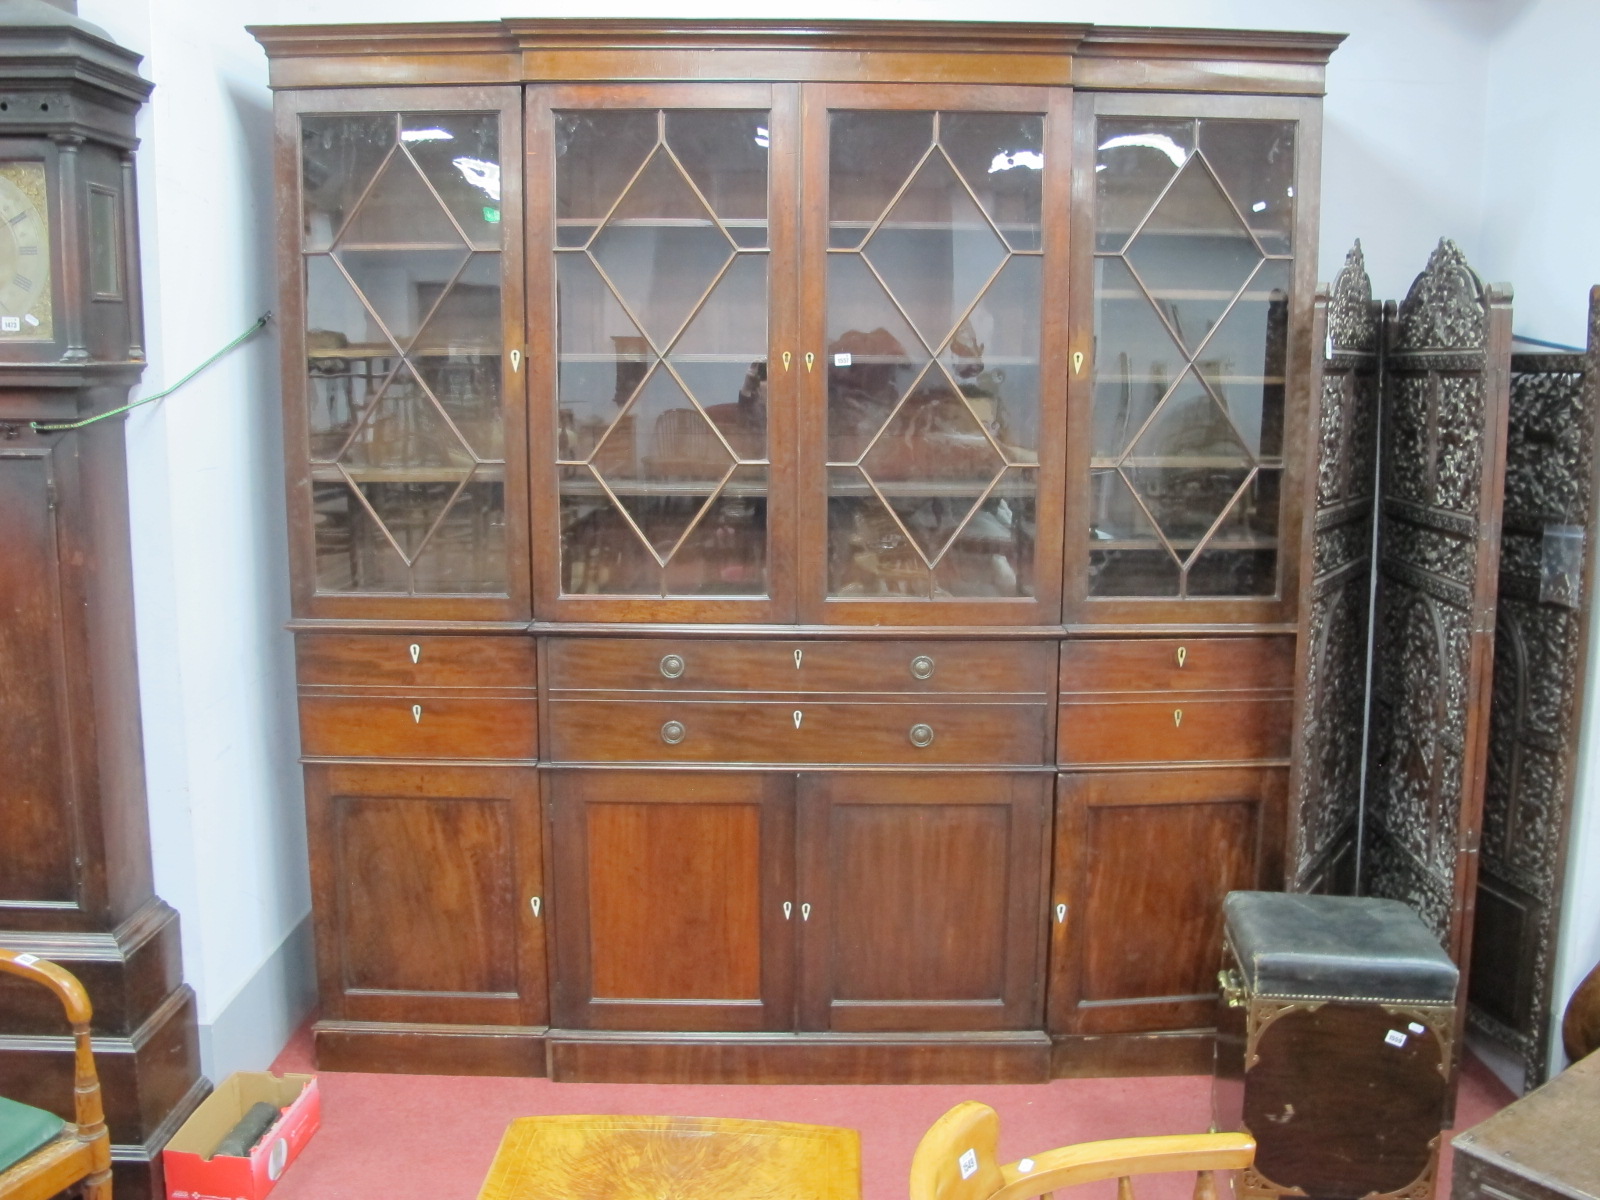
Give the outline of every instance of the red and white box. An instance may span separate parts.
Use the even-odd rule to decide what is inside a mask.
[[[263,1200],[320,1125],[320,1096],[314,1075],[238,1072],[230,1076],[188,1118],[162,1151],[167,1200]],[[221,1156],[205,1158],[257,1102],[271,1103],[283,1111],[247,1157]]]

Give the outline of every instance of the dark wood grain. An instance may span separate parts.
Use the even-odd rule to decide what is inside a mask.
[[[303,634],[296,638],[297,673],[300,686],[363,687],[499,687],[532,689],[537,684],[535,642],[526,637],[480,637],[401,633],[387,635]]]
[[[1046,704],[958,703],[916,699],[893,703],[850,703],[795,698],[784,701],[707,701],[680,699],[641,702],[616,700],[550,700],[545,757],[561,762],[803,763],[976,764],[1037,765],[1046,762],[1050,712]],[[911,731],[920,724],[933,730],[930,744],[916,745]],[[670,744],[663,731],[670,721],[682,725],[682,740]]]
[[[548,685],[552,692],[589,691],[839,693],[1016,693],[1046,696],[1054,670],[1055,644],[889,640],[867,642],[686,638],[550,638],[546,643]],[[663,673],[663,660],[671,654],[682,660],[681,672],[672,678]],[[913,672],[915,659],[928,658],[925,680]]]
[[[1287,760],[1290,750],[1291,699],[1232,698],[1171,694],[1159,700],[1099,700],[1061,703],[1057,754],[1061,763],[1075,765],[1210,761]]]
[[[1288,638],[1197,638],[1109,639],[1075,639],[1063,642],[1059,686],[1063,693],[1164,691],[1168,692],[1286,690],[1292,684],[1294,640]]]
[[[344,757],[532,760],[538,756],[537,703],[531,698],[465,699],[420,692],[396,697],[307,695],[300,699],[302,753],[309,757]]]
[[[798,884],[802,972],[801,1028],[848,1032],[1037,1029],[1042,1011],[1047,836],[1050,820],[1048,776],[958,775],[837,775],[801,777],[798,831],[801,866]]]

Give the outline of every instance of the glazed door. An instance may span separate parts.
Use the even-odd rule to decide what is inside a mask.
[[[408,88],[278,93],[279,159],[297,169],[299,210],[287,220],[281,266],[286,446],[297,616],[525,620],[529,612],[524,434],[519,90],[514,88]]]
[[[1041,624],[1059,618],[1059,534],[1066,361],[1064,330],[1043,315],[1065,310],[1070,92],[1058,89],[828,84],[805,91],[801,303],[800,577],[803,620],[871,624]]]
[[[1061,775],[1058,790],[1053,893],[1049,1027],[1052,1033],[1111,1034],[1190,1029],[1215,1023],[1217,968],[1222,947],[1222,900],[1231,889],[1275,889],[1281,881],[1281,845],[1286,772],[1281,768],[1214,767],[1169,771],[1124,771]]]
[[[544,1024],[547,1016],[540,815],[532,768],[430,765],[424,768],[368,764],[313,764],[306,767],[306,792],[321,994],[321,1030],[341,1022],[418,1022],[432,1024],[532,1026]]]
[[[1305,433],[1316,237],[1315,200],[1320,136],[1316,101],[1278,97],[1105,95],[1079,98],[1073,204],[1073,325],[1065,577],[1066,621],[1271,622],[1294,617],[1302,493],[1312,447]]]
[[[792,323],[797,96],[793,86],[749,85],[576,86],[530,89],[528,107],[530,358],[537,608],[542,617],[574,620],[783,621],[793,619],[792,454],[796,368]]]
[[[932,774],[818,774],[801,776],[798,832],[801,969],[800,1028],[860,1033],[1037,1029],[1042,1015],[1050,775],[963,773]]]
[[[793,1011],[793,776],[775,774],[614,770],[551,770],[543,775],[553,848],[551,902],[555,941],[554,1023],[565,1029],[753,1032],[792,1029]]]

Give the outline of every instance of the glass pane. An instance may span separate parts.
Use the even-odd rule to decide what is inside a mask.
[[[934,114],[926,112],[844,112],[832,113],[830,124],[829,184],[830,248],[857,248],[932,145]]]
[[[563,589],[572,594],[759,595],[766,586],[766,466],[739,467],[741,460],[766,460],[766,387],[769,287],[766,241],[767,161],[766,112],[675,111],[558,115],[568,134],[557,155],[557,196],[571,220],[599,220],[599,229],[586,244],[577,237],[558,239],[558,400],[561,476]],[[628,174],[592,167],[592,160],[617,153],[642,155]]]
[[[632,315],[659,350],[668,346],[734,254],[736,248],[695,193],[670,155],[657,151],[592,242],[590,252]]]
[[[461,489],[413,564],[413,589],[418,592],[441,593],[503,593],[507,588],[506,569],[504,483],[499,479],[475,477]]]
[[[348,276],[363,301],[397,345],[405,350],[467,262],[469,256],[464,246],[459,250],[339,250],[333,255]],[[363,341],[380,341],[384,337],[378,326],[373,324]]]
[[[932,483],[980,493],[1007,465],[960,393],[938,365],[931,365],[861,460],[861,470],[886,489],[903,485],[919,486]]]
[[[1007,248],[961,182],[944,153],[935,153],[923,164],[882,223],[861,250],[930,350],[940,348],[1006,257]]]
[[[1040,328],[1042,259],[1031,256],[1010,258],[942,352],[940,360],[955,381],[969,408],[1000,446],[1008,462],[1023,464],[1037,462],[1040,391]]]
[[[409,569],[378,525],[338,474],[330,470],[326,478],[320,470],[314,477],[312,492],[312,513],[318,590],[329,592],[374,592],[407,593],[410,589]]]
[[[501,357],[498,352],[478,354],[453,350],[414,359],[416,373],[479,460],[496,461],[504,460],[504,441],[501,399]]]
[[[301,119],[303,236],[305,250],[326,250],[346,223],[356,203],[396,143],[396,117],[392,114],[305,114]]]
[[[1263,470],[1252,480],[1187,571],[1186,591],[1191,596],[1269,596],[1276,592],[1278,518],[1280,503],[1280,472]]]
[[[1294,125],[1283,122],[1216,120],[1170,121],[1118,118],[1098,125],[1095,400],[1092,458],[1089,595],[1099,596],[1271,596],[1277,589],[1277,549],[1292,259]]]
[[[473,454],[420,383],[409,365],[402,364],[379,389],[357,434],[339,455],[339,460],[358,472],[363,468],[391,468],[397,471],[451,468],[459,479],[475,464]]]
[[[766,592],[767,503],[768,475],[764,466],[740,466],[707,509],[666,567],[664,592],[670,595],[707,596],[760,596]]]
[[[829,255],[828,296],[828,389],[829,462],[855,462],[887,420],[898,402],[927,366],[928,356],[917,336],[858,255]]]
[[[1033,573],[1036,535],[1037,470],[1012,467],[951,542],[934,569],[933,593],[935,597],[978,598],[1030,597],[1035,594]]]
[[[403,152],[391,155],[336,241],[339,247],[441,244],[455,246],[462,242],[461,234],[409,156]]]
[[[498,114],[406,114],[402,119],[400,140],[474,247],[497,248],[501,243],[501,173]]]
[[[654,111],[561,111],[554,114],[557,245],[564,247],[585,245],[657,142],[658,114]]]
[[[1187,162],[1195,146],[1193,121],[1136,118],[1100,120],[1097,127],[1096,178],[1096,250],[1104,252],[1120,252],[1173,178]]]
[[[665,115],[666,142],[723,225],[742,248],[763,247],[767,245],[768,131],[765,111],[671,111]]]
[[[922,556],[901,525],[887,510],[859,471],[851,466],[828,469],[829,595],[844,597],[927,597],[932,576]]]
[[[941,112],[939,140],[951,161],[1013,250],[1036,251],[1043,245],[1041,223],[1044,121],[1042,115],[995,113]]]
[[[1200,121],[1199,147],[1239,210],[1247,214],[1251,229],[1268,254],[1291,253],[1295,202],[1295,179],[1294,122],[1207,120]]]

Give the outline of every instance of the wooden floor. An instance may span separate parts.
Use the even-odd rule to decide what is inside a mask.
[[[544,1079],[385,1075],[322,1073],[323,1126],[271,1195],[279,1200],[474,1200],[507,1124],[520,1115],[595,1113],[738,1117],[849,1126],[862,1133],[863,1200],[904,1200],[911,1155],[924,1130],[947,1109],[963,1099],[979,1099],[994,1106],[1002,1118],[1001,1156],[1008,1160],[1066,1143],[1110,1137],[1206,1131],[1209,1124],[1209,1079],[1198,1076],[1059,1080],[1048,1084],[996,1086],[680,1086],[633,1084],[554,1084]],[[1460,1129],[1484,1120],[1513,1097],[1482,1065],[1469,1058],[1458,1104]],[[1193,1178],[1169,1177],[1141,1190],[1138,1200],[1188,1200]],[[309,1035],[303,1031],[278,1058],[273,1070],[311,1071]],[[1115,1195],[1109,1183],[1103,1193],[1090,1186],[1075,1194],[1088,1200]],[[1436,1195],[1448,1196],[1448,1176]]]

